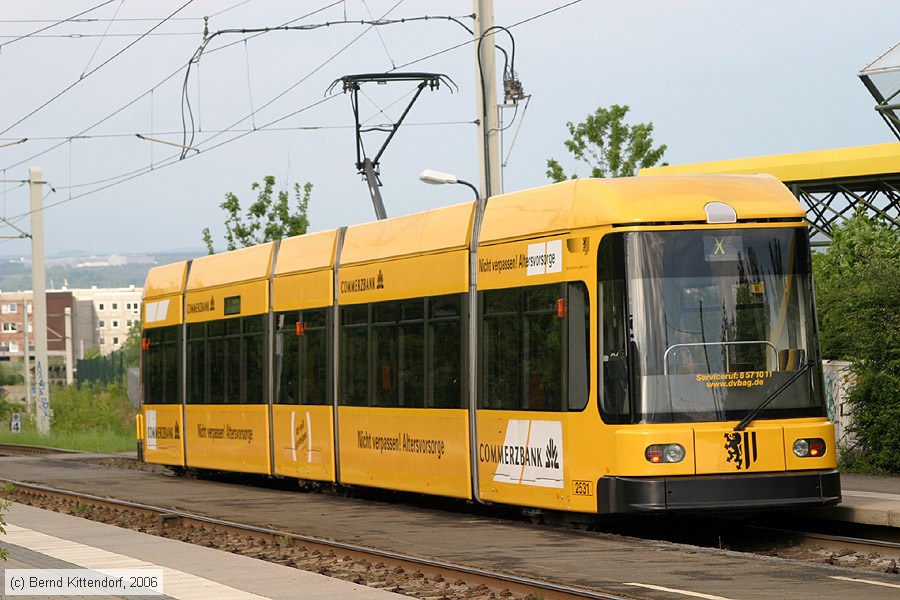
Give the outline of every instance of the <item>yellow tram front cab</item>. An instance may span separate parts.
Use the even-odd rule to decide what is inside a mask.
[[[599,250],[599,408],[611,458],[610,472],[598,481],[598,509],[602,512],[752,509],[830,504],[840,500],[833,425],[826,413],[814,307],[808,234],[799,203],[780,182],[769,176],[684,176],[685,189],[670,188],[653,199],[655,224],[649,224],[650,196],[632,197],[631,211],[645,225],[616,228],[603,237]],[[654,177],[643,178],[643,192],[652,192]],[[646,207],[648,216],[636,214]]]
[[[780,182],[769,176],[680,176],[573,181],[492,198],[488,202],[478,248],[478,395],[476,459],[479,499],[551,510],[609,513],[752,509],[837,503],[840,498],[833,428],[826,414],[813,302],[808,235],[800,204]]]

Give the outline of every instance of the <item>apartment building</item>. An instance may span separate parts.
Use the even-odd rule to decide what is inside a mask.
[[[83,357],[89,349],[98,347],[103,355],[121,348],[131,327],[139,321],[142,288],[131,286],[125,288],[103,288],[51,290],[47,292],[47,327],[48,353],[50,357],[56,356],[67,358],[67,364]],[[26,342],[31,353],[34,349],[33,308],[33,293],[29,291],[19,292],[0,292],[0,361],[24,356]],[[66,354],[66,336],[71,338],[71,357]]]
[[[96,336],[94,345],[100,348],[101,354],[105,355],[121,348],[132,326],[140,322],[140,307],[143,289],[131,286],[127,288],[93,288],[89,290],[72,290],[78,300],[91,303],[95,326]]]

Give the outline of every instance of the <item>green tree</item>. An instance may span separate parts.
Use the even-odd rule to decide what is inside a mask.
[[[142,332],[140,322],[136,320],[130,329],[123,344],[122,349],[125,354],[125,364],[126,368],[136,367],[140,367],[141,337]]]
[[[867,368],[900,375],[900,294],[896,293],[900,286],[900,232],[881,220],[859,213],[847,220],[834,231],[833,242],[826,253],[816,253],[813,257],[822,350],[824,358],[847,360],[865,364]]]
[[[233,250],[266,242],[306,233],[309,224],[307,214],[312,187],[310,181],[303,184],[295,183],[293,188],[296,205],[293,209],[290,202],[290,195],[287,189],[274,193],[275,177],[270,175],[263,178],[263,185],[255,181],[250,188],[257,193],[257,199],[247,209],[244,216],[239,200],[235,194],[228,192],[220,206],[227,214],[225,222],[226,231],[225,238],[228,250]],[[214,254],[213,241],[209,228],[204,228],[202,232],[203,240],[210,254]]]
[[[854,457],[851,461],[863,463],[876,472],[900,473],[900,463],[895,459],[900,453],[900,293],[900,232],[883,221],[860,213],[849,219],[835,230],[832,244],[827,252],[814,254],[813,261],[822,350],[824,358],[850,360],[857,381],[848,397],[853,421],[851,429],[856,435],[856,447],[844,451]]]
[[[634,176],[638,169],[657,165],[668,147],[664,144],[654,148],[652,136],[653,128],[652,122],[629,125],[624,120],[631,107],[614,104],[608,108],[600,107],[582,122],[576,125],[569,121],[567,125],[571,138],[564,143],[566,147],[576,160],[587,164],[590,169],[590,177],[598,178]],[[577,174],[566,175],[561,164],[551,157],[547,162],[547,176],[555,182],[578,178]]]

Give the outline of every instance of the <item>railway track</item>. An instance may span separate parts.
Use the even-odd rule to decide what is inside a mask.
[[[407,555],[268,528],[242,524],[176,510],[63,490],[0,478],[7,483],[7,497],[17,501],[42,498],[58,505],[69,504],[71,513],[96,520],[137,523],[139,530],[154,530],[147,520],[156,524],[157,533],[176,538],[184,531],[209,532],[218,536],[226,550],[237,551],[235,537],[253,539],[284,557],[287,547],[313,559],[313,571],[366,585],[390,589],[415,597],[434,597],[434,585],[444,583],[448,597],[466,598],[480,595],[489,590],[501,596],[516,598],[623,600],[621,596],[462,565]],[[247,554],[259,556],[260,545],[243,544],[251,551]],[[209,545],[209,535],[204,535],[204,544]]]
[[[385,542],[392,535],[386,527],[367,524],[366,517],[348,530],[337,521],[325,528],[316,520],[281,516],[276,512],[260,518],[266,511],[245,515],[242,507],[257,506],[257,499],[270,508],[290,499],[295,493],[272,479],[247,480],[209,474],[210,483],[185,485],[187,489],[224,486],[215,493],[227,497],[234,490],[238,504],[205,504],[202,495],[183,496],[181,491],[146,495],[130,493],[134,489],[117,486],[86,487],[71,483],[60,486],[83,493],[73,493],[32,483],[19,485],[33,497],[58,498],[59,506],[27,503],[175,539],[234,552],[415,597],[482,598],[507,592],[511,598],[597,598],[632,597],[632,593],[587,577],[575,578],[551,569],[523,568],[516,554],[509,560],[482,553],[432,552],[430,542],[413,549],[414,557],[376,549],[398,544]],[[880,539],[875,531],[857,535],[858,524],[843,532],[822,530],[823,521],[798,523],[796,512],[779,521],[772,514],[751,523],[700,517],[631,520],[620,525],[607,521],[597,525],[597,534],[571,530],[571,526],[522,526],[537,531],[543,540],[555,540],[541,555],[552,557],[552,548],[579,546],[579,540],[593,539],[585,549],[590,553],[602,547],[611,535],[692,546],[724,550],[823,564],[863,571],[896,574],[900,556],[896,540]],[[168,489],[181,490],[179,479],[127,475],[123,469],[145,472],[147,465],[124,457],[50,456],[43,468],[53,472],[53,464],[84,463],[117,470],[127,481],[155,481]],[[384,503],[389,520],[406,518],[404,506],[412,508],[412,520],[396,521],[404,541],[414,539],[421,526],[421,509],[435,509],[433,498],[424,503],[413,498],[363,494],[362,503]],[[323,510],[357,519],[353,500],[333,499],[334,494],[323,493],[296,499]],[[472,513],[484,527],[488,520],[515,525],[517,513],[448,506],[438,510],[443,513]],[[343,543],[315,537],[293,534],[289,531],[343,539]],[[377,506],[373,504],[365,511],[379,523]],[[23,473],[9,478],[32,482],[36,481]],[[536,549],[540,545],[534,541],[515,547]],[[125,497],[137,502],[117,501],[109,497]],[[413,546],[408,546],[394,549],[408,554]],[[156,505],[140,504],[152,496]],[[420,558],[444,555],[441,561]],[[525,578],[507,575],[527,571]],[[119,480],[101,475],[98,481]],[[570,585],[552,585],[561,580]]]
[[[853,554],[874,557],[886,556],[894,558],[894,568],[888,572],[898,573],[897,563],[900,558],[900,534],[893,528],[858,525],[853,526],[854,533],[840,532],[845,528],[843,523],[836,525],[830,522],[808,521],[795,526],[779,523],[768,525],[748,525],[746,529],[758,532],[762,535],[782,540],[798,547],[814,548],[821,553],[839,557]]]
[[[7,444],[0,443],[0,456],[33,456],[57,454],[72,454],[77,452],[71,450],[45,447],[15,444]]]

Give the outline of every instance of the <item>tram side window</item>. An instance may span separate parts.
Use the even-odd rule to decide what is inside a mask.
[[[143,403],[148,404],[172,404],[181,402],[178,387],[178,382],[180,347],[180,326],[172,326],[145,330],[144,335],[147,346],[144,351],[143,364],[144,373],[143,382]]]
[[[397,377],[399,366],[399,333],[397,325],[399,313],[399,304],[395,302],[383,302],[372,305],[372,343],[374,350],[374,406],[399,406],[399,387]]]
[[[327,383],[330,379],[328,371],[328,342],[327,313],[325,309],[303,311],[302,315],[305,331],[303,338],[303,370],[301,388],[303,392],[302,402],[306,404],[323,405],[328,403],[328,390]]]
[[[263,336],[266,322],[266,316],[257,315],[241,318],[242,333],[240,350],[242,371],[241,376],[244,385],[240,393],[240,402],[246,404],[262,404],[266,403],[265,379],[264,375],[265,363]]]
[[[606,235],[601,242],[598,255],[600,319],[599,336],[599,353],[602,358],[601,362],[600,377],[602,382],[601,389],[600,409],[603,420],[608,423],[627,423],[630,419],[630,410],[628,382],[627,329],[625,305],[625,279],[624,238],[622,234]]]
[[[562,385],[562,339],[564,330],[561,321],[561,317],[557,314],[559,294],[559,285],[526,288],[523,332],[525,337],[522,345],[525,351],[523,363],[524,375],[524,396],[522,400],[522,408],[528,410],[561,411]]]
[[[399,368],[400,406],[407,407],[425,407],[425,372],[426,368],[425,339],[425,308],[422,298],[400,302],[400,311],[398,327],[399,356],[400,360]]]
[[[424,342],[424,299],[418,298],[409,300],[384,302],[372,304],[372,340],[374,355],[374,406],[399,407],[424,407],[424,384],[425,365]]]
[[[225,372],[225,403],[230,404],[241,403],[242,360],[241,351],[241,344],[242,340],[240,319],[230,319],[225,322],[225,329],[224,350],[226,367]]]
[[[182,351],[181,326],[171,326],[167,331],[163,349],[163,386],[164,392],[163,399],[164,403],[181,403],[181,393]]]
[[[565,283],[482,292],[481,375],[479,406],[486,409],[556,411],[583,409],[587,402],[588,389],[587,352],[587,292],[582,282]]]
[[[187,325],[187,363],[188,385],[187,403],[200,404],[206,403],[206,323],[193,323]]]
[[[238,317],[188,325],[187,357],[188,379],[188,403],[201,404],[265,404],[265,378],[264,335],[266,316],[260,315],[242,318]]]
[[[207,340],[208,404],[225,404],[225,392],[226,354],[224,335],[224,323],[220,321],[214,321],[207,324]]]
[[[309,404],[322,405],[327,403],[328,362],[327,343],[328,338],[326,309],[313,309],[309,310],[287,312],[276,315],[275,358],[276,404]]]
[[[462,368],[463,362],[461,322],[461,294],[445,296],[429,298],[428,354],[430,379],[429,388],[429,406],[435,408],[463,408]]]
[[[345,405],[358,406],[368,406],[368,305],[352,305],[341,308],[340,380],[341,398],[341,403]]]
[[[521,320],[519,316],[521,309],[521,290],[517,289],[484,291],[482,298],[483,308],[481,340],[482,345],[483,375],[482,392],[479,399],[480,408],[513,410],[520,408],[519,404],[521,379],[520,373],[521,357]]]
[[[299,382],[300,378],[300,338],[297,325],[302,322],[297,311],[277,314],[276,319],[275,348],[274,354],[276,391],[275,402],[281,404],[299,404],[300,400]]]
[[[342,307],[341,342],[341,403],[347,405],[414,408],[459,408],[463,405],[461,380],[462,348],[460,317],[461,294],[383,302],[360,307],[352,306]]]
[[[149,346],[144,350],[143,361],[143,400],[145,404],[162,404],[161,400],[164,396],[161,383],[163,375],[162,346],[165,332],[161,329],[146,330],[143,338]]]
[[[567,306],[568,318],[568,378],[567,383],[568,411],[582,411],[587,405],[589,397],[589,366],[590,362],[589,349],[589,304],[587,288],[583,282],[573,282],[567,284],[568,300]]]

